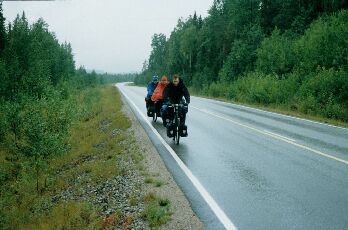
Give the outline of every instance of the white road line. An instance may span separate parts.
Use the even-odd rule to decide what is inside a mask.
[[[271,135],[279,137],[283,139],[285,139],[292,142],[295,142],[295,140],[281,135],[271,132],[267,130],[262,130],[265,132]]]
[[[203,186],[182,161],[177,155],[175,152],[166,142],[161,136],[158,132],[151,124],[147,118],[128,96],[125,93],[119,86],[118,88],[124,96],[138,113],[141,115],[144,120],[149,126],[150,128],[166,148],[177,163],[182,170],[186,175],[198,191],[209,206],[226,229],[231,230],[237,230],[236,226],[231,221],[224,212],[219,206],[213,198],[206,190]]]
[[[250,129],[254,131],[274,138],[285,142],[298,147],[309,151],[328,158],[332,159],[345,164],[348,165],[348,161],[322,152],[318,150],[296,143],[295,142],[295,141],[289,138],[281,136],[282,135],[275,134],[268,131],[258,129],[238,122],[231,119],[214,113],[208,110],[199,108],[191,105],[190,107],[191,107],[195,109],[208,114],[219,118],[230,122],[243,127],[246,128]]]

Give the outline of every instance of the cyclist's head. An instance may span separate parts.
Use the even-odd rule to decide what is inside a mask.
[[[156,74],[154,77],[153,75],[152,81],[156,83],[158,82],[158,76]]]
[[[161,79],[161,83],[163,83],[163,84],[167,83],[167,78],[164,74]]]
[[[174,74],[172,78],[173,85],[175,86],[179,85],[180,80],[179,75],[175,74]]]

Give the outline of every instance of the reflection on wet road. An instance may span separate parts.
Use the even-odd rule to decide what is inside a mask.
[[[153,125],[186,165],[198,179],[232,221],[238,229],[348,229],[348,130],[331,126],[226,103],[196,97],[192,97],[187,117],[188,137],[182,139],[179,146],[174,145],[173,141],[166,137],[164,128],[160,119]],[[144,97],[146,89],[141,87],[120,86],[134,103],[145,113]]]

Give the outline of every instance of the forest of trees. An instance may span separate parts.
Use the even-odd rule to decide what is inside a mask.
[[[83,66],[76,69],[71,45],[67,43],[60,44],[54,34],[48,30],[48,26],[42,18],[30,25],[24,13],[17,16],[13,22],[6,24],[3,14],[2,4],[0,0],[0,166],[0,196],[0,229],[11,225],[10,218],[22,218],[16,214],[11,214],[8,208],[13,205],[18,205],[22,202],[21,192],[28,191],[33,192],[28,188],[32,188],[40,195],[49,183],[49,163],[51,159],[66,153],[69,149],[68,140],[71,128],[77,121],[88,119],[92,102],[98,99],[98,95],[93,95],[93,88],[103,83],[108,83],[134,80],[134,75],[125,74],[113,75],[105,74],[100,76],[94,72],[88,73]]]
[[[142,72],[135,79],[135,84],[144,84],[150,80],[152,75],[170,75],[177,73],[181,75],[185,83],[197,94],[208,96],[225,98],[238,102],[265,105],[273,105],[297,112],[331,118],[347,122],[348,116],[348,1],[342,0],[308,0],[214,0],[206,18],[194,14],[185,20],[180,19],[168,38],[163,34],[154,34],[152,40],[152,49],[149,59],[144,62]]]
[[[0,28],[1,34],[0,67],[0,142],[2,146],[14,152],[13,157],[18,153],[34,158],[38,165],[39,158],[64,151],[63,145],[66,131],[73,118],[71,108],[73,91],[89,86],[98,84],[98,77],[88,73],[82,68],[75,71],[75,65],[70,44],[59,44],[53,33],[49,32],[47,24],[41,19],[33,24],[29,25],[24,13],[16,18],[13,23],[5,25],[1,7],[0,10]]]

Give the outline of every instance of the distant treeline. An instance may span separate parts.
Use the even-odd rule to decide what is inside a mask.
[[[136,73],[132,73],[116,74],[111,74],[105,73],[100,75],[100,80],[102,84],[106,84],[122,82],[134,82],[134,80],[137,75]]]
[[[148,60],[144,62],[142,72],[135,79],[135,84],[144,84],[150,80],[152,75],[171,75],[175,73],[180,74],[191,90],[203,95],[230,99],[239,102],[275,106],[289,109],[297,112],[348,121],[348,10],[348,2],[340,0],[307,0],[214,0],[207,17],[203,19],[195,14],[184,20],[180,18],[169,38],[162,34],[154,34],[152,41],[152,51]]]

